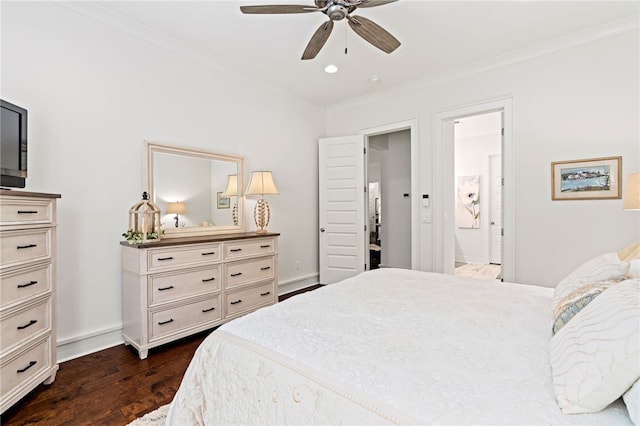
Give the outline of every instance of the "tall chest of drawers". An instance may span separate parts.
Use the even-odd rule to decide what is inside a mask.
[[[211,236],[164,239],[160,241],[129,245],[126,241],[121,243],[122,258],[123,340],[137,349],[141,359],[146,359],[149,349],[216,326],[262,307],[276,303],[278,287],[277,260],[279,234],[236,233]]]
[[[61,195],[1,189],[0,194],[0,413],[4,411],[41,383],[49,384],[54,381],[58,369],[56,355],[55,307],[56,226],[56,201]]]

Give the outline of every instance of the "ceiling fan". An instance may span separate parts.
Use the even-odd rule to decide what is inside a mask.
[[[374,7],[397,1],[398,0],[314,0],[315,6],[293,5],[267,5],[245,6],[240,7],[241,12],[245,14],[293,14],[298,13],[321,12],[328,16],[329,20],[325,22],[315,31],[304,52],[301,59],[306,60],[315,58],[328,39],[334,26],[334,21],[339,21],[346,18],[350,27],[361,37],[369,43],[387,53],[391,53],[400,46],[400,42],[392,35],[377,24],[366,18],[350,14],[358,8]]]

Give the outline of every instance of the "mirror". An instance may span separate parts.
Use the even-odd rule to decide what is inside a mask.
[[[213,234],[224,232],[239,232],[244,230],[244,220],[242,191],[243,185],[243,157],[198,149],[167,145],[145,140],[145,187],[151,199],[162,211],[161,221],[164,232],[162,238],[180,237]]]

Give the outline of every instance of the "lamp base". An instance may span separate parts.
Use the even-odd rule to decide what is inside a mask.
[[[254,210],[254,220],[257,227],[256,233],[267,233],[267,226],[269,222],[270,216],[270,211],[268,203],[266,200],[261,198],[256,204]]]
[[[258,234],[265,234],[269,232],[266,228],[262,229],[257,229],[255,232]]]

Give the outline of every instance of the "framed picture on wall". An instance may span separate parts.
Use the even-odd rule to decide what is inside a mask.
[[[228,197],[222,196],[223,192],[217,192],[217,208],[220,209],[226,209],[230,208],[230,198]]]
[[[581,200],[604,199],[621,199],[621,164],[622,158],[619,156],[589,159],[552,162],[552,200]]]

